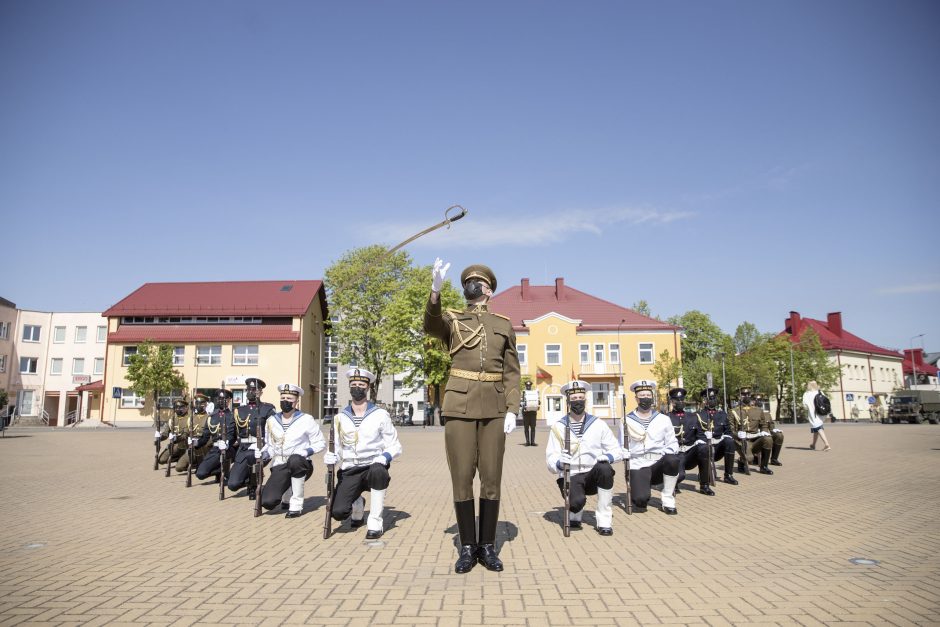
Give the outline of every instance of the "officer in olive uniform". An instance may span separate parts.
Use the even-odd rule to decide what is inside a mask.
[[[256,457],[254,451],[263,447],[264,439],[264,426],[268,418],[277,412],[273,404],[261,402],[261,396],[266,385],[263,380],[256,378],[249,378],[245,380],[246,390],[246,404],[239,406],[236,410],[234,418],[237,447],[228,479],[228,487],[233,493],[248,483],[248,499],[255,500],[256,496],[257,478],[254,471]],[[260,425],[261,443],[256,442]]]
[[[742,387],[739,391],[740,405],[730,411],[730,421],[733,429],[737,430],[737,441],[739,449],[739,471],[744,473],[744,465],[749,463],[744,447],[746,442],[749,446],[751,454],[759,458],[760,467],[759,473],[771,475],[774,473],[768,467],[772,446],[771,427],[767,418],[762,410],[752,404],[753,400],[750,388]]]
[[[487,301],[497,287],[496,278],[491,269],[483,265],[473,265],[462,271],[461,280],[468,306],[463,310],[441,310],[440,291],[448,265],[437,259],[434,264],[431,293],[426,307],[424,325],[425,332],[443,341],[452,357],[452,363],[444,394],[441,414],[445,427],[445,448],[452,481],[457,523],[461,546],[455,572],[468,573],[477,561],[490,570],[500,571],[504,568],[495,550],[495,540],[499,509],[501,474],[506,435],[515,429],[520,399],[520,369],[512,325],[509,318],[487,311]],[[480,474],[479,536],[475,527],[473,481],[478,469]]]
[[[735,445],[734,436],[725,411],[718,408],[718,388],[710,387],[702,391],[701,397],[705,404],[705,409],[696,414],[699,422],[714,446],[713,455],[713,460],[724,459],[724,482],[735,486],[739,483],[733,476]]]
[[[685,412],[685,400],[688,392],[683,388],[679,387],[670,389],[668,394],[672,405],[670,416],[676,431],[676,436],[679,446],[679,474],[676,493],[680,492],[678,487],[685,478],[687,469],[697,468],[700,493],[710,496],[715,494],[709,485],[708,446],[704,428],[700,423],[697,415]]]
[[[196,472],[197,479],[203,480],[212,475],[218,475],[218,480],[222,480],[225,470],[224,466],[227,461],[227,451],[235,445],[235,425],[232,413],[228,406],[233,394],[230,390],[220,389],[215,392],[215,411],[206,419],[205,426],[201,435],[195,444],[196,448],[201,448],[212,442],[212,446],[206,453]]]
[[[784,465],[779,460],[779,455],[782,449],[784,439],[784,435],[781,430],[777,427],[770,411],[765,408],[767,400],[765,395],[759,393],[754,395],[756,406],[762,410],[765,418],[770,426],[770,432],[772,440],[772,447],[770,459],[770,465],[780,466]]]
[[[187,472],[190,462],[190,458],[188,445],[190,439],[193,442],[192,461],[195,467],[198,467],[208,449],[208,445],[201,448],[196,447],[195,444],[201,437],[205,429],[205,424],[208,418],[207,407],[209,400],[207,396],[201,393],[195,395],[193,399],[193,412],[187,421],[188,436],[182,440],[187,444],[187,454],[183,455],[177,462],[176,469],[179,472]]]
[[[532,402],[529,400],[533,397],[537,398],[537,394],[531,394],[532,390],[532,382],[528,380],[524,383],[526,393],[522,395],[522,404],[523,426],[526,443],[526,446],[536,446],[535,437],[535,431],[538,407],[538,401]]]
[[[173,402],[174,416],[161,426],[161,440],[168,440],[167,445],[160,454],[158,460],[161,465],[177,461],[187,452],[187,443],[186,438],[189,434],[188,423],[189,405],[185,400],[179,399]]]

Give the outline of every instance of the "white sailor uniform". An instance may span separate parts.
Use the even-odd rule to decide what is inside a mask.
[[[324,438],[314,417],[295,409],[292,419],[285,424],[283,412],[279,412],[268,418],[265,428],[266,441],[261,453],[263,458],[271,458],[271,467],[268,480],[262,490],[262,506],[269,511],[282,501],[282,497],[289,488],[291,492],[290,503],[290,512],[300,512],[303,506],[304,496],[304,481],[310,477],[313,471],[313,463],[310,457],[325,448]]]
[[[652,410],[651,416],[645,420],[632,411],[619,425],[619,436],[622,443],[629,442],[623,447],[629,450],[631,499],[635,510],[644,512],[650,497],[652,484],[663,483],[661,498],[663,508],[675,509],[675,499],[674,492],[678,477],[679,458],[677,454],[679,447],[674,428],[668,415]],[[624,436],[629,435],[628,441]]]

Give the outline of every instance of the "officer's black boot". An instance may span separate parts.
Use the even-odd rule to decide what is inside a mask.
[[[455,566],[455,572],[460,575],[468,572],[475,566],[477,549],[476,542],[476,524],[473,500],[455,502],[455,508],[460,545],[459,556]]]
[[[489,570],[498,572],[503,570],[503,564],[496,553],[495,540],[499,509],[499,500],[479,499],[480,516],[479,527],[479,546],[477,552],[478,561]]]
[[[782,466],[782,464],[778,458],[782,448],[782,444],[777,444],[773,444],[770,462],[771,465]]]
[[[531,425],[530,430],[531,433],[530,437],[532,447],[537,445],[535,441],[535,427]]]
[[[738,481],[733,477],[734,457],[734,453],[731,453],[724,456],[724,482],[733,485],[737,485]]]
[[[770,451],[763,449],[760,452],[760,468],[759,472],[762,474],[772,475],[773,471],[769,469],[768,464],[770,455]]]

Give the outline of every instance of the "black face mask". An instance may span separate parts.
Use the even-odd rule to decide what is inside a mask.
[[[200,403],[196,405],[196,410],[199,414],[206,413],[207,405],[204,403]]]
[[[750,406],[752,402],[752,399],[748,397],[743,397],[745,398],[742,398],[741,402],[743,406]]]
[[[227,407],[227,400],[225,399],[217,399],[216,405],[218,410],[224,411]]]
[[[653,398],[638,398],[638,405],[641,410],[646,411],[653,407]]]
[[[467,301],[471,301],[476,299],[483,295],[483,287],[481,283],[476,281],[469,281],[464,284],[464,295]]]
[[[573,414],[580,415],[584,413],[585,409],[586,402],[583,400],[576,401],[570,401],[569,406],[570,410]]]
[[[706,401],[706,404],[709,409],[715,409],[717,406],[717,399],[710,399]]]
[[[255,402],[257,399],[257,393],[255,390],[249,389],[247,392],[246,396],[248,401],[251,402]]]
[[[187,415],[189,413],[188,412],[187,408],[177,408],[175,412],[178,417],[182,417]]]
[[[683,412],[685,407],[684,402],[678,401],[674,401],[673,406],[674,404],[674,410],[677,412]]]
[[[294,401],[281,400],[280,405],[281,411],[285,413],[292,411],[294,408]]]
[[[353,400],[357,402],[360,402],[366,398],[367,392],[367,388],[355,387],[350,387],[350,394]]]

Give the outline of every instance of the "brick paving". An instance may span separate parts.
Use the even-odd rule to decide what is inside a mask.
[[[592,531],[594,499],[589,497],[584,529],[562,538],[559,493],[544,463],[543,447],[524,447],[521,429],[509,436],[498,540],[506,571],[492,574],[479,566],[465,576],[453,575],[455,529],[441,427],[400,429],[405,454],[393,464],[385,515],[387,532],[379,542],[365,542],[365,530],[336,525],[333,538],[322,540],[325,485],[320,455],[307,489],[304,517],[288,520],[278,510],[255,520],[244,491],[219,502],[215,483],[185,488],[185,477],[153,472],[150,430],[11,430],[0,442],[0,624],[306,625],[692,625],[787,624],[940,625],[940,427],[931,425],[827,425],[833,452],[808,451],[808,428],[787,426],[783,465],[772,478],[754,473],[738,486],[718,485],[712,498],[688,490],[678,497],[679,517],[668,517],[654,509],[628,517],[623,508],[622,464],[617,466],[614,536],[605,539]],[[880,561],[875,567],[851,564],[856,556]]]

